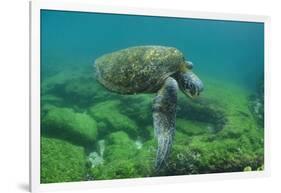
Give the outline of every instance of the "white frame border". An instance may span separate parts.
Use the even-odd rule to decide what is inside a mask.
[[[215,180],[236,179],[255,177],[262,177],[270,175],[270,154],[269,150],[270,132],[270,116],[269,112],[270,100],[270,77],[269,54],[269,32],[270,18],[266,16],[250,15],[234,14],[214,13],[179,10],[151,9],[136,7],[112,6],[94,4],[88,1],[59,1],[61,0],[51,1],[44,0],[38,1],[33,0],[30,4],[30,91],[30,142],[29,146],[30,150],[30,192],[38,192],[56,190],[65,190],[89,188],[114,187],[171,183],[175,183],[197,181]],[[47,184],[40,184],[40,9],[89,12],[135,15],[158,16],[184,18],[234,21],[259,22],[264,23],[264,62],[265,84],[265,113],[264,150],[264,171],[226,173],[212,174],[187,175],[181,176],[161,177],[157,177],[134,179],[110,180],[96,181],[74,182]]]

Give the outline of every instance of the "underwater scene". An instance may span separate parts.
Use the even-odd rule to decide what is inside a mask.
[[[119,179],[232,172],[247,172],[264,170],[264,23],[146,16],[45,10],[41,10],[41,130],[40,179],[41,183],[52,183]]]

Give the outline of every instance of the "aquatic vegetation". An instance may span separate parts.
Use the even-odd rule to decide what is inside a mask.
[[[63,102],[62,98],[59,97],[54,95],[48,94],[44,95],[43,95],[41,99],[42,103],[42,104],[47,105],[45,104],[59,105],[63,103]]]
[[[191,150],[188,146],[175,144],[173,146],[170,158],[168,161],[167,166],[164,170],[160,171],[161,176],[162,175],[167,175],[168,172],[171,175],[182,175],[193,174],[197,174],[201,172],[199,168],[200,160],[200,156],[201,154],[195,151]]]
[[[180,97],[179,103],[180,109],[178,112],[178,116],[179,124],[181,124],[182,120],[190,120],[190,122],[195,122],[191,123],[191,127],[195,123],[200,124],[204,124],[206,125],[202,127],[209,127],[208,131],[209,130],[213,130],[215,132],[220,131],[224,126],[227,121],[227,117],[225,114],[225,110],[221,106],[223,105],[217,101],[215,101],[205,93],[206,94],[202,94],[208,97],[202,98],[204,97],[203,95],[201,100],[188,101],[182,97]]]
[[[259,81],[257,85],[256,92],[256,93],[251,95],[249,98],[249,107],[254,117],[257,121],[260,127],[263,128],[264,126],[264,77],[262,77]]]
[[[105,141],[103,140],[99,140],[97,144],[97,151],[91,152],[87,157],[87,163],[88,169],[94,168],[100,165],[103,165],[104,163],[104,157],[103,157],[105,149]],[[89,178],[91,179],[92,178],[89,174]]]
[[[63,140],[41,137],[41,183],[54,183],[63,182],[80,181],[84,180],[86,173],[85,163],[86,163],[84,148],[80,146],[73,145],[70,143]]]
[[[246,166],[248,167],[245,167],[243,171],[247,172],[248,171],[252,171],[252,168],[250,166]]]
[[[143,177],[147,177],[156,175],[155,174],[155,156],[157,148],[157,144],[156,140],[152,139],[143,143],[142,148],[138,150],[137,154],[134,156],[135,168],[137,172],[138,176]]]
[[[95,167],[91,169],[91,175],[92,179],[97,180],[114,179],[131,178],[142,177],[137,174],[136,167],[132,161],[128,160],[116,160],[116,161],[108,163],[107,165],[102,165]]]
[[[189,100],[181,94],[179,94],[175,137],[171,153],[163,169],[156,174],[154,168],[157,143],[154,137],[154,132],[151,109],[153,96],[149,94],[131,95],[119,95],[111,93],[95,84],[90,88],[91,83],[79,91],[79,86],[90,80],[77,75],[75,79],[69,79],[59,85],[61,89],[69,88],[68,95],[64,90],[58,93],[50,89],[47,95],[43,95],[42,112],[42,133],[44,138],[51,137],[64,140],[71,143],[86,147],[87,153],[84,159],[86,168],[81,179],[88,180],[115,179],[139,177],[194,174],[203,173],[225,172],[244,171],[248,166],[253,170],[263,170],[263,131],[257,123],[255,118],[248,107],[250,102],[246,91],[230,84],[226,85],[207,79],[208,83],[206,90],[199,99]],[[87,92],[95,96],[83,99],[88,102],[83,103],[73,100],[72,108],[69,108],[68,96],[74,95],[77,86],[77,96],[88,89],[96,89],[96,93]],[[46,150],[46,156],[51,154]],[[76,86],[70,87],[75,82]],[[47,163],[42,161],[42,165]]]
[[[128,133],[129,135],[133,136],[137,136],[138,130],[136,123],[125,115],[121,113],[120,113],[119,109],[121,109],[120,102],[117,100],[111,100],[113,101],[102,102],[95,105],[89,108],[89,114],[97,121],[99,129],[99,134],[100,132],[102,136],[109,133],[113,131],[124,131]],[[111,130],[107,129],[111,128]]]
[[[137,147],[133,140],[130,139],[128,135],[128,134],[123,131],[117,131],[119,132],[114,132],[107,137],[106,144],[106,148],[104,154],[104,156],[107,161],[126,160],[133,158],[137,152]]]
[[[176,129],[181,132],[187,135],[188,136],[201,135],[205,133],[210,133],[215,131],[215,127],[213,124],[202,122],[196,121],[192,121],[184,119],[178,118],[176,124],[177,128]]]
[[[140,94],[136,95],[122,95],[118,97],[121,106],[120,111],[130,118],[136,121],[138,125],[139,126],[144,127],[150,125],[152,125],[153,122],[152,117],[152,105],[153,97],[156,95],[152,94]]]
[[[81,109],[85,109],[90,106],[97,101],[106,100],[110,100],[110,98],[115,95],[113,94],[109,94],[105,92],[104,93],[104,88],[96,82],[95,78],[93,76],[93,72],[89,71],[91,72],[84,72],[82,76],[82,74],[66,81],[65,82],[65,83],[60,86],[59,91],[55,92],[60,95],[64,100],[65,105],[68,106],[73,106],[73,103],[74,104]]]
[[[97,135],[97,125],[94,119],[93,119],[88,115],[84,113],[77,113],[72,109],[68,108],[64,108],[54,107],[49,110],[42,120],[42,132],[44,135],[53,137],[67,140],[75,144],[87,146],[92,144],[95,142]]]
[[[67,81],[63,86],[62,90],[61,91],[61,95],[65,96],[66,99],[67,97],[68,103],[74,104],[73,103],[83,106],[93,103],[95,94],[97,92],[95,82],[93,78],[94,77],[89,77],[85,76],[87,77],[81,77]]]
[[[264,165],[262,165],[256,169],[258,170],[256,171],[263,171],[264,169]]]
[[[161,171],[161,175],[176,175],[200,173],[243,171],[245,167],[250,167],[256,171],[263,163],[263,131],[260,130],[247,105],[249,103],[246,91],[238,88],[230,84],[225,85],[221,84],[219,87],[210,80],[206,92],[202,94],[202,99],[194,101],[184,101],[180,98],[179,103],[184,107],[179,110],[177,121],[177,127],[178,131],[175,136],[175,140],[171,154],[166,169]],[[233,96],[232,92],[235,92],[235,96]],[[231,103],[227,101],[232,101]]]
[[[76,77],[82,76],[81,75],[81,69],[77,71],[70,68],[71,69],[61,71],[51,76],[49,76],[42,81],[41,90],[42,93],[45,94],[57,91],[62,86],[69,80],[73,79]]]
[[[92,167],[91,172],[91,176],[95,179],[104,179],[127,178],[131,176],[137,177],[137,173],[136,166],[134,162],[134,158],[137,152],[137,147],[133,140],[132,141],[126,133],[122,131],[118,131],[110,134],[106,140],[106,147],[104,153],[104,164],[99,165]]]
[[[243,143],[238,140],[232,139],[227,139],[216,141],[208,142],[202,142],[202,139],[196,139],[195,137],[190,145],[190,147],[194,152],[198,152],[200,156],[200,160],[199,161],[198,166],[200,173],[226,172],[242,171],[246,166],[250,166],[257,169],[257,165],[260,165],[262,160],[257,157],[261,156],[257,154],[254,150],[245,148]]]

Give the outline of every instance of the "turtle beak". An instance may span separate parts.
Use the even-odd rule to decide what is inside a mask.
[[[195,98],[195,95],[193,95],[189,92],[184,93],[189,97],[191,98]]]
[[[192,81],[191,81],[188,85],[186,89],[188,91],[186,92],[185,92],[189,97],[194,99],[194,98],[198,97],[203,90],[204,87],[202,81],[200,79],[196,79]]]

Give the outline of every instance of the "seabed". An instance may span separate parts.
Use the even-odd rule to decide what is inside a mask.
[[[41,99],[41,183],[66,182],[77,181],[148,177],[213,173],[263,170],[264,156],[263,99],[263,81],[257,86],[257,91],[251,92],[230,82],[217,80],[207,76],[200,76],[205,86],[204,92],[197,98],[193,100],[188,98],[179,91],[176,128],[176,132],[171,153],[162,170],[156,174],[154,170],[154,164],[157,146],[153,128],[152,115],[152,102],[154,94],[121,95],[110,92],[103,87],[94,79],[92,70],[74,70],[55,73],[42,80]]]

